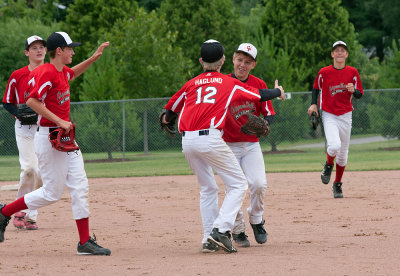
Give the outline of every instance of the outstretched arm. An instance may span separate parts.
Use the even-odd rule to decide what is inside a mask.
[[[77,65],[71,68],[74,72],[74,77],[70,80],[73,80],[82,74],[83,72],[87,70],[89,66],[97,60],[102,54],[104,48],[109,46],[110,43],[109,42],[106,42],[102,43],[93,55],[89,58]]]

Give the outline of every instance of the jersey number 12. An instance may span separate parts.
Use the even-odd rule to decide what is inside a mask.
[[[217,93],[217,89],[215,87],[209,86],[204,89],[205,94],[202,100],[202,91],[203,87],[200,87],[196,90],[197,94],[197,99],[195,103],[196,104],[205,103],[209,103],[214,104],[215,102],[215,98],[211,98]]]

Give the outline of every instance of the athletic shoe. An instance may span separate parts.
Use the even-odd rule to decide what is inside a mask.
[[[342,186],[342,182],[334,182],[332,188],[334,196],[334,198],[343,198],[343,194],[341,186]]]
[[[3,242],[4,240],[4,233],[7,226],[11,217],[6,217],[6,216],[2,214],[1,210],[4,208],[5,204],[0,203],[0,242]]]
[[[94,235],[95,239],[92,239],[90,236],[88,241],[82,245],[78,242],[77,250],[77,254],[80,255],[111,255],[111,251],[108,249],[102,247],[96,243],[96,238]]]
[[[215,252],[219,250],[219,246],[216,245],[211,243],[204,243],[202,247],[202,252],[205,253],[210,253]]]
[[[321,179],[323,184],[328,184],[330,180],[331,175],[333,168],[334,165],[332,163],[331,165],[326,163],[325,164],[321,174]]]
[[[25,221],[25,226],[27,230],[37,230],[38,228],[37,222],[36,221],[26,220]]]
[[[237,252],[237,250],[232,244],[230,232],[222,233],[218,232],[218,228],[214,228],[208,237],[208,242],[209,242],[220,247],[226,251],[226,252],[231,253]]]
[[[17,228],[19,229],[23,229],[25,225],[25,215],[27,215],[23,212],[18,212],[16,213],[15,213],[13,221],[13,225]]]
[[[268,234],[264,228],[265,220],[264,220],[259,224],[251,224],[251,226],[253,229],[255,240],[258,242],[256,243],[262,244],[266,242],[267,240]]]
[[[235,242],[238,247],[250,247],[250,243],[248,239],[247,238],[248,236],[243,232],[242,232],[238,234],[232,234],[234,242]]]

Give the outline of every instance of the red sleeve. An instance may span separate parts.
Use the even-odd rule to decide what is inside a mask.
[[[187,85],[185,84],[180,90],[173,95],[165,106],[165,109],[170,110],[176,113],[180,113],[181,109],[182,110],[186,97],[187,89]]]
[[[27,90],[29,94],[27,98],[36,98],[42,101],[43,101],[43,95],[46,95],[46,93],[52,86],[51,79],[48,72],[43,73],[33,70],[30,74],[28,80],[29,78],[28,85],[28,90]]]
[[[6,103],[12,103],[16,104],[16,83],[17,79],[14,72],[12,74],[9,79],[8,82],[3,99],[3,102]]]
[[[322,86],[322,73],[320,69],[319,71],[316,78],[315,78],[313,86],[314,89],[321,90]]]

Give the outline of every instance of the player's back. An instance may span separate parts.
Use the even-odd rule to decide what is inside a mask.
[[[231,102],[237,99],[246,99],[258,101],[260,97],[257,89],[248,86],[235,79],[218,72],[206,72],[189,81],[181,90],[185,95],[185,99],[178,124],[180,131],[192,131],[211,128],[223,129],[225,122],[227,108]]]

